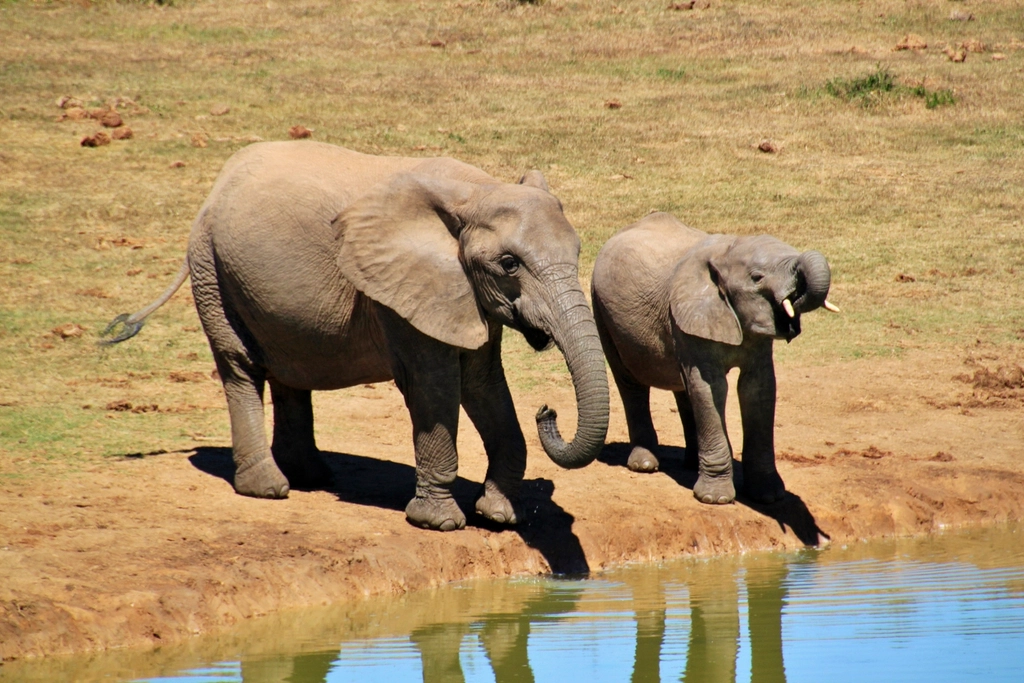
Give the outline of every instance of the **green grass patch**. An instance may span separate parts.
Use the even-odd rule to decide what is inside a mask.
[[[878,66],[874,72],[864,77],[853,79],[834,78],[826,82],[824,88],[827,93],[839,98],[849,100],[868,97],[897,90],[897,84],[894,76],[888,69]]]
[[[686,75],[686,70],[682,68],[673,69],[665,68],[658,68],[655,73],[658,78],[669,81],[681,81]]]
[[[939,90],[929,90],[924,85],[908,86],[901,84],[888,68],[879,65],[873,72],[863,77],[851,79],[836,78],[826,81],[824,88],[825,92],[834,97],[848,101],[856,101],[866,107],[876,105],[890,98],[897,98],[908,95],[923,99],[927,109],[956,104],[956,100],[952,91],[947,89]]]

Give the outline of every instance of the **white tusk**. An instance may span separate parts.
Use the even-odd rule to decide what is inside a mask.
[[[827,310],[833,313],[841,313],[840,308],[833,304],[827,300],[825,300],[823,306]]]
[[[788,298],[782,301],[782,306],[786,313],[790,318],[795,318],[795,312],[792,304]]]

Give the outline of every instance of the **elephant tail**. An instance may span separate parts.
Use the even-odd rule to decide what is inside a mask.
[[[124,313],[114,318],[100,334],[103,339],[97,343],[101,345],[110,345],[122,342],[135,336],[142,328],[146,318],[170,299],[188,278],[191,273],[187,256],[174,280],[158,298],[142,309],[132,314]],[[120,331],[114,334],[115,330],[121,325]],[[107,338],[111,334],[115,335]]]

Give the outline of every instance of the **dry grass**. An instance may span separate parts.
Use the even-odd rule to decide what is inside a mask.
[[[293,124],[313,129],[313,138],[371,153],[456,156],[511,181],[531,167],[543,170],[584,240],[584,273],[609,235],[657,207],[709,232],[769,232],[802,248],[818,248],[831,259],[841,317],[812,316],[801,339],[778,354],[782,363],[823,363],[857,356],[892,355],[914,345],[952,349],[976,338],[1000,344],[1020,344],[1024,328],[1020,281],[1024,266],[1024,21],[1016,0],[883,2],[698,3],[694,11],[670,11],[664,1],[518,3],[510,2],[176,2],[171,4],[0,2],[0,355],[0,471],[15,472],[20,460],[178,448],[193,438],[227,439],[227,425],[216,381],[172,382],[172,371],[199,378],[213,367],[188,296],[182,291],[133,342],[101,351],[92,338],[113,314],[137,308],[161,291],[182,257],[190,222],[226,158],[253,139],[286,139]],[[86,149],[78,141],[100,128],[94,120],[57,122],[61,96],[75,96],[92,108],[122,97],[119,111],[134,133],[132,139]],[[828,80],[861,78],[885,67],[903,88],[953,92],[956,103],[929,109],[922,97],[882,93],[864,104],[831,96]],[[556,355],[535,355],[510,335],[508,367],[515,383],[528,386],[562,376]],[[953,63],[943,49],[973,40],[985,47]],[[105,410],[117,401],[160,408],[158,415]],[[908,32],[926,39],[926,50],[892,51]],[[50,330],[74,322],[86,331],[64,339]],[[974,21],[949,21],[951,9],[970,10]],[[771,140],[775,152],[758,151],[760,141]]]

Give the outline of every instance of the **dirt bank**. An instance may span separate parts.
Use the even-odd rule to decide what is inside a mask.
[[[444,535],[408,526],[402,511],[414,484],[408,421],[397,390],[383,385],[321,395],[317,405],[321,448],[327,451],[339,483],[333,490],[296,492],[286,501],[257,501],[233,494],[228,444],[168,453],[97,460],[83,472],[9,479],[0,490],[0,658],[9,659],[123,646],[151,646],[210,631],[277,610],[411,590],[463,578],[596,570],[622,562],[655,560],[689,554],[797,547],[823,539],[841,543],[860,538],[925,533],[946,526],[969,525],[1024,518],[1024,400],[1019,359],[1003,357],[995,349],[968,349],[953,359],[919,351],[898,360],[855,362],[820,368],[779,367],[778,465],[792,495],[776,506],[702,506],[689,493],[695,474],[680,467],[681,431],[670,395],[655,394],[655,417],[665,448],[661,473],[640,476],[626,470],[625,425],[617,395],[613,393],[610,443],[600,461],[580,471],[561,471],[543,456],[529,418],[543,401],[572,414],[572,390],[516,395],[531,451],[524,496],[526,522],[511,531],[485,526],[471,516],[467,530]],[[468,511],[486,466],[478,437],[466,428],[460,436],[461,465],[457,496]],[[733,443],[741,443],[735,402],[730,406]]]

